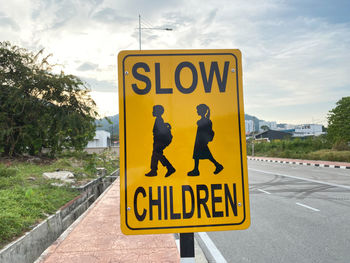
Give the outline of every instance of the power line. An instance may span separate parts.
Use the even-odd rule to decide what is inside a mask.
[[[154,27],[152,24],[147,22],[143,20],[141,20],[141,24],[145,26],[146,27]]]
[[[149,20],[144,17],[143,16],[143,20],[145,24],[149,27],[155,27],[153,25]]]
[[[172,31],[172,28],[165,28],[157,27],[153,27],[152,24],[146,21],[144,22],[141,21],[141,16],[139,13],[139,28],[138,26],[139,34],[139,47],[141,51],[141,31],[145,29],[156,30],[161,30]],[[142,24],[147,27],[141,27]],[[145,20],[144,17],[143,20]]]

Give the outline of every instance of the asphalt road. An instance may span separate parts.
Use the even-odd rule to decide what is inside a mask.
[[[251,216],[251,225],[248,230],[236,231],[208,232],[208,234],[227,262],[265,262],[269,263],[292,262],[339,262],[346,263],[350,262],[350,170],[316,167],[289,164],[269,163],[249,160],[248,165],[250,192]],[[286,177],[282,175],[293,176]]]

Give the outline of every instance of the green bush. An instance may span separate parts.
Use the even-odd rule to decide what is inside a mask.
[[[0,247],[4,244],[20,234],[38,222],[38,220],[45,218],[49,214],[56,212],[58,208],[79,194],[77,191],[65,187],[61,188],[55,187],[48,184],[33,188],[29,188],[18,186],[16,186],[11,189],[6,189],[0,190],[0,201],[1,205],[0,214]]]
[[[350,148],[347,142],[343,140],[339,140],[334,143],[332,148],[335,150],[339,151],[343,151],[350,150]]]
[[[323,149],[330,149],[331,145],[323,136],[319,136],[319,137],[303,139],[298,138],[294,139],[286,140],[275,140],[271,142],[255,142],[254,149],[255,155],[276,156],[283,156],[291,158],[295,158],[297,156],[301,154],[305,154]],[[248,142],[247,145],[248,154],[252,154],[251,146],[252,142]]]
[[[275,140],[271,142],[267,142],[263,141],[259,142],[254,142],[254,155],[257,156],[275,157],[286,158],[300,159],[321,160],[335,161],[346,162],[350,162],[350,154],[349,147],[347,143],[341,142],[335,143],[332,147],[332,144],[327,140],[325,136],[320,136],[318,137],[303,139],[298,138],[294,139],[286,140]],[[248,155],[252,155],[252,140],[247,143],[247,151]]]
[[[77,151],[67,151],[63,152],[58,155],[61,158],[73,158],[79,160],[84,160],[88,158],[91,154],[88,153],[84,151],[80,151],[76,150]]]
[[[96,167],[105,167],[108,174],[117,169],[119,165],[118,158],[110,152],[106,152],[101,155],[91,154],[83,152],[67,152],[61,155],[63,158],[38,164],[22,161],[0,162],[0,248],[20,235],[25,231],[29,230],[48,215],[54,213],[63,205],[77,196],[80,193],[67,187],[57,187],[50,184],[54,181],[43,178],[42,173],[58,170],[68,170],[79,176],[74,176],[77,180],[77,184],[84,183],[88,180],[96,178]]]
[[[15,176],[17,171],[15,170],[17,169],[10,168],[0,167],[0,178],[3,177],[11,177]]]
[[[98,155],[94,154],[90,156],[88,156],[90,157],[86,159],[85,162],[84,166],[85,170],[89,171],[90,173],[95,174],[97,171],[97,165],[98,159],[97,161],[97,156]]]
[[[71,167],[72,165],[71,161],[69,159],[65,158],[61,159],[60,159],[55,162],[55,164],[58,168],[61,167]]]
[[[340,161],[338,162],[350,162],[350,151],[343,151],[325,150],[321,150],[319,151],[313,152],[308,154],[308,159],[317,160]]]

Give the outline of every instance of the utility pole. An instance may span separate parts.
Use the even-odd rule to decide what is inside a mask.
[[[141,16],[139,13],[139,48],[141,51]]]
[[[139,50],[141,50],[141,30],[146,30],[144,29],[153,30],[160,30],[171,31],[174,29],[170,28],[160,28],[150,27],[146,27],[142,28],[141,25],[141,16],[139,13],[139,28],[138,26],[139,34]]]

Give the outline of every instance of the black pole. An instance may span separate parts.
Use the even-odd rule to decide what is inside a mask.
[[[193,258],[195,257],[194,244],[194,233],[180,233],[180,257],[183,258]]]

